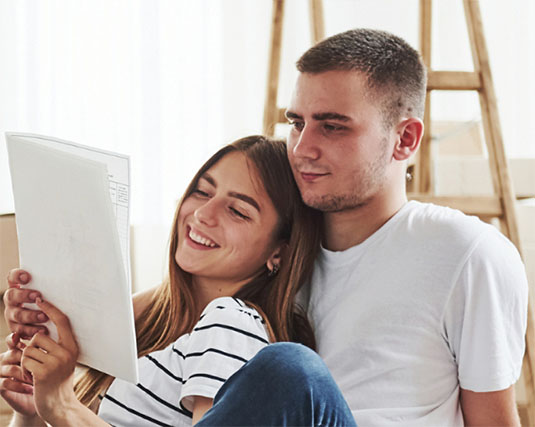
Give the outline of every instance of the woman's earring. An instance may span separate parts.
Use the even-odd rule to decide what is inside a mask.
[[[278,264],[274,264],[272,270],[269,271],[268,276],[271,277],[275,276],[278,272],[279,270],[279,266]]]

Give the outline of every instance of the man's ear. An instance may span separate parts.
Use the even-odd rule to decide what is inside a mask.
[[[396,130],[397,132],[397,140],[394,149],[393,157],[399,161],[407,160],[409,158],[415,153],[419,146],[423,134],[424,128],[423,121],[415,117],[411,117],[402,120],[398,125]]]

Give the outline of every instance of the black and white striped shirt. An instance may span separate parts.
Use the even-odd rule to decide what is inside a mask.
[[[140,382],[135,385],[119,379],[114,380],[100,404],[99,415],[105,421],[115,426],[140,426],[144,425],[177,426],[192,426],[192,406],[193,396],[201,396],[213,398],[226,380],[239,369],[261,349],[270,343],[263,319],[257,311],[247,306],[240,300],[229,297],[222,297],[214,300],[207,305],[192,332],[181,337],[165,349],[149,354],[139,360],[139,368]]]

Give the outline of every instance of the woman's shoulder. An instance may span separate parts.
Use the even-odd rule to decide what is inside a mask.
[[[231,330],[237,330],[256,335],[262,338],[262,341],[266,340],[267,336],[265,328],[265,321],[258,311],[241,300],[233,297],[220,297],[213,300],[206,306],[201,315],[197,324],[193,330],[193,332],[210,328],[215,328]]]
[[[265,323],[262,317],[255,308],[249,306],[243,301],[237,298],[231,297],[220,297],[211,301],[204,309],[199,320],[201,320],[207,316],[212,318],[219,317],[226,317],[249,318],[254,319],[262,323]]]

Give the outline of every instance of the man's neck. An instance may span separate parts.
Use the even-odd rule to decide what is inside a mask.
[[[324,233],[323,246],[327,249],[333,251],[342,251],[359,244],[363,242],[373,234],[398,212],[407,201],[405,194],[403,193],[396,197],[382,198],[374,199],[367,203],[354,208],[338,212],[324,213]]]

